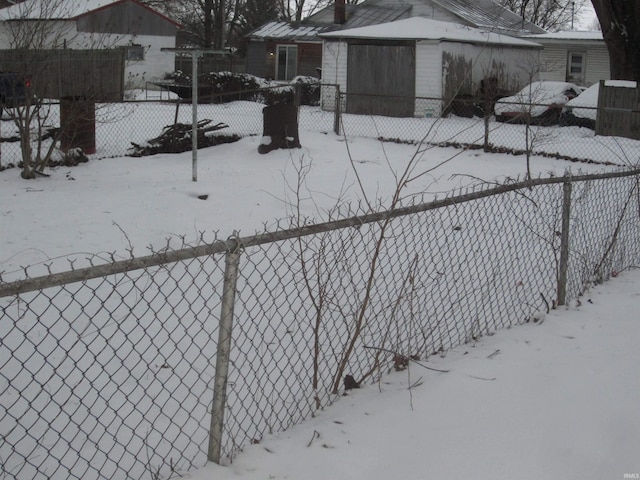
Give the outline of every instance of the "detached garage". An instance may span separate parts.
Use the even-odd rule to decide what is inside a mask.
[[[323,44],[322,82],[338,84],[347,97],[346,113],[394,116],[399,117],[424,116],[427,103],[433,107],[433,99],[442,99],[442,105],[457,96],[474,96],[480,89],[482,83],[498,90],[514,91],[538,77],[541,45],[530,41],[487,32],[453,23],[442,22],[420,17],[414,17],[389,23],[322,34]],[[333,105],[333,98],[327,98],[327,105]]]

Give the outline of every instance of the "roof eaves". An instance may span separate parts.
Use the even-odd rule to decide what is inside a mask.
[[[129,2],[133,3],[143,8],[153,14],[161,18],[177,27],[182,27],[182,25],[174,20],[153,9],[147,5],[143,4],[137,0],[117,0],[111,3],[106,4],[101,7],[79,14],[70,18],[72,20],[76,20],[82,18],[86,16],[105,11],[115,6]]]

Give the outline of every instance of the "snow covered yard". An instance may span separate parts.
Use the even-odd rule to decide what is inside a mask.
[[[640,303],[640,270],[635,269],[591,290],[578,304],[552,312],[541,324],[530,324],[507,329],[437,357],[431,357],[426,365],[448,371],[440,374],[413,363],[408,371],[389,374],[380,384],[353,391],[313,419],[248,447],[230,466],[211,465],[186,477],[194,480],[225,479],[300,479],[315,480],[338,479],[377,480],[400,478],[409,480],[466,478],[489,479],[555,480],[614,479],[637,478],[640,474],[640,416],[636,407],[640,401],[640,376],[636,373],[640,360],[640,325],[637,314]]]
[[[246,137],[236,143],[199,151],[198,182],[191,182],[191,153],[135,158],[128,157],[106,158],[71,168],[59,167],[50,172],[52,177],[29,182],[20,181],[17,168],[0,172],[0,202],[3,206],[1,222],[3,232],[0,252],[0,272],[5,272],[5,280],[13,272],[67,255],[85,256],[114,251],[117,258],[127,258],[130,246],[136,255],[147,255],[149,245],[159,249],[168,238],[184,236],[191,243],[203,233],[217,232],[222,239],[238,230],[243,236],[274,227],[276,220],[289,218],[296,208],[293,192],[300,171],[304,171],[305,196],[301,203],[302,214],[320,222],[336,204],[363,201],[364,195],[357,183],[359,176],[369,200],[389,201],[396,186],[395,176],[404,170],[416,151],[416,145],[384,142],[357,136],[358,127],[345,125],[346,136],[310,131],[301,131],[302,148],[290,151],[282,150],[263,155],[257,153],[260,136]],[[524,177],[526,170],[525,157],[506,154],[485,154],[480,151],[430,147],[422,150],[415,168],[426,173],[405,188],[403,196],[421,195],[426,201],[451,191],[487,182],[502,182]],[[609,165],[578,163],[535,156],[531,166],[533,176],[560,176],[566,172],[581,173],[612,171],[630,161],[616,152],[614,139],[594,139],[591,135],[589,149]],[[481,125],[457,118],[458,128],[439,126],[429,132],[434,141],[469,141],[483,137]],[[553,132],[554,136],[568,132],[555,140],[573,155],[585,147],[584,129],[571,127]],[[105,137],[111,144],[129,148],[128,131],[105,122],[100,128],[112,128]],[[522,126],[507,125],[513,148],[521,148],[516,141],[521,136],[513,132]],[[378,120],[359,116],[359,130],[371,130],[364,124]],[[156,109],[146,112],[157,125],[163,124]],[[387,132],[390,138],[398,137],[403,128],[396,127]],[[640,153],[640,142],[635,142],[632,147]],[[206,201],[198,199],[202,195],[209,195]]]
[[[625,300],[615,300],[618,323],[578,316],[593,307],[589,301],[552,313],[542,325],[531,325],[505,330],[443,356],[429,358],[429,366],[451,371],[442,375],[412,364],[410,374],[394,374],[383,380],[384,396],[373,386],[354,391],[312,421],[275,437],[267,436],[249,448],[229,468],[210,466],[192,478],[388,478],[389,474],[417,478],[483,473],[479,478],[502,478],[515,475],[524,478],[584,478],[595,472],[617,476],[640,469],[630,455],[640,444],[632,406],[637,402],[640,389],[629,365],[637,365],[638,328],[633,315],[640,299],[636,272],[625,272],[612,283],[598,288],[608,291],[618,284]],[[168,243],[195,242],[202,238],[225,238],[237,231],[244,235],[274,229],[295,215],[321,222],[337,204],[371,201],[385,205],[397,187],[397,179],[417,150],[413,145],[386,143],[351,135],[344,136],[301,130],[302,149],[258,154],[259,137],[247,137],[236,143],[199,151],[199,182],[191,182],[191,154],[95,160],[75,168],[56,168],[50,177],[28,182],[20,179],[15,169],[0,173],[1,230],[0,268],[4,280],[64,270],[74,261],[74,268],[124,258],[160,250]],[[508,182],[525,174],[525,157],[437,147],[424,150],[415,165],[416,179],[401,192],[407,204],[416,197],[427,201],[456,189],[462,191],[484,182]],[[559,176],[568,171],[585,173],[617,170],[614,165],[579,164],[534,155],[531,164],[534,175]],[[559,137],[553,137],[568,150],[577,146],[571,131]],[[611,412],[600,422],[588,423],[594,412]],[[603,447],[618,453],[609,457],[602,454]],[[575,320],[564,322],[560,315],[576,315]],[[113,132],[111,142],[127,144]],[[593,394],[593,383],[605,387]],[[606,159],[616,155],[606,146]],[[155,373],[142,371],[145,381]],[[599,306],[595,293],[588,297]],[[157,376],[170,374],[158,368]],[[170,476],[163,463],[163,477]]]

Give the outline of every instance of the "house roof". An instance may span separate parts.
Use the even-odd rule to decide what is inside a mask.
[[[253,39],[287,39],[297,41],[310,41],[317,40],[317,36],[321,33],[328,30],[327,25],[310,24],[306,23],[292,24],[287,22],[275,21],[271,21],[248,34],[248,38]]]
[[[272,39],[285,39],[295,41],[319,41],[320,34],[386,23],[412,16],[412,3],[393,0],[369,0],[356,5],[346,4],[346,22],[342,24],[334,24],[334,2],[315,14],[298,23],[282,22],[270,22],[247,35],[249,39],[257,40]],[[529,22],[524,21],[516,14],[500,6],[492,0],[427,0],[422,0],[426,3],[430,2],[449,12],[460,19],[461,23],[469,24],[479,29],[512,35],[533,34],[541,34],[547,31]]]
[[[547,31],[528,21],[523,20],[519,15],[499,5],[492,0],[429,0],[432,2],[451,12],[454,15],[478,28],[493,31],[499,31],[502,33],[518,33],[543,34]]]
[[[0,20],[37,20],[41,19],[54,20],[74,20],[86,15],[124,3],[129,2],[134,3],[151,12],[178,26],[178,23],[145,5],[136,0],[26,0],[20,3],[10,6],[0,10]]]
[[[294,23],[279,21],[272,21],[251,32],[247,37],[251,39],[285,39],[297,41],[319,41],[318,34],[330,31],[359,27],[384,23],[408,16],[411,6],[404,5],[400,8],[387,6],[360,4],[362,5],[346,5],[347,19],[344,24],[333,24],[333,6],[326,8],[302,22]]]
[[[534,35],[526,35],[525,37],[535,41],[557,40],[566,41],[595,41],[604,42],[602,31],[561,31],[557,32]]]
[[[335,4],[333,3],[307,18],[308,22],[329,25],[334,29],[354,28],[388,22],[396,20],[400,18],[410,17],[411,5],[399,3],[389,5],[379,4],[366,1],[356,5],[349,4],[345,5],[346,11],[346,22],[342,24],[334,24],[334,12]]]
[[[443,22],[420,17],[409,18],[383,24],[340,31],[324,33],[319,36],[324,38],[358,39],[417,40],[446,41],[524,47],[542,48],[540,44],[531,41],[499,34],[448,22]]]

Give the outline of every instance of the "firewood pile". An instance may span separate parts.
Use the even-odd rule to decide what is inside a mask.
[[[166,127],[165,126],[160,136],[152,139],[143,144],[137,144],[131,141],[132,145],[128,152],[129,156],[138,157],[152,155],[160,153],[178,153],[192,150],[192,134],[193,128],[192,124],[177,123]],[[208,119],[203,119],[197,123],[197,132],[198,148],[203,148],[225,143],[233,143],[241,138],[237,135],[212,135],[212,133],[229,127],[222,122],[212,125],[212,120]]]

